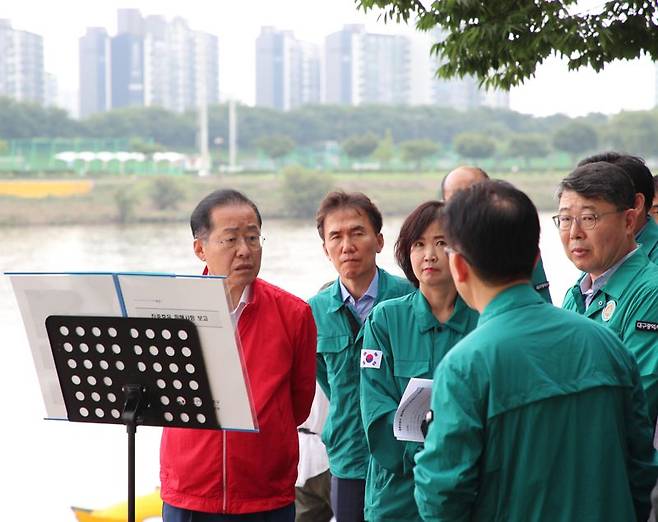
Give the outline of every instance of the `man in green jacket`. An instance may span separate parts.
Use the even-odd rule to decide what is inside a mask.
[[[365,480],[369,455],[360,412],[360,356],[363,334],[362,325],[375,304],[391,298],[405,295],[413,290],[408,281],[390,274],[376,266],[376,255],[383,249],[382,216],[378,209],[365,194],[338,192],[329,193],[320,204],[316,217],[316,223],[325,253],[338,273],[338,279],[309,300],[318,331],[317,380],[329,400],[329,411],[322,437],[327,449],[332,477],[331,494],[332,508],[337,522],[359,522],[364,520],[364,504]]]
[[[446,175],[441,182],[441,190],[444,201],[448,202],[457,191],[465,189],[477,183],[490,179],[487,173],[482,168],[471,166],[459,166]],[[539,254],[531,276],[531,283],[535,289],[547,303],[552,303],[549,287],[549,283],[543,265],[543,260]]]
[[[655,186],[653,176],[643,159],[639,157],[615,152],[605,152],[587,158],[578,163],[578,167],[600,161],[604,161],[621,167],[630,178],[635,188],[636,193],[634,204],[637,214],[636,224],[634,228],[635,238],[638,244],[642,247],[649,258],[655,263],[658,259],[658,225],[650,216],[655,195]]]
[[[604,325],[613,330],[636,359],[647,398],[650,418],[655,422],[658,412],[658,267],[650,261],[644,249],[639,248],[635,240],[635,223],[637,212],[633,207],[636,199],[635,188],[621,167],[605,162],[594,162],[579,167],[562,181],[558,190],[560,212],[554,217],[567,257],[584,273],[573,287],[567,291],[562,307],[577,312]]]
[[[526,195],[504,182],[488,180],[456,195],[445,210],[450,269],[458,291],[468,305],[481,312],[477,328],[450,350],[435,372],[432,394],[433,419],[427,433],[424,450],[417,455],[415,471],[415,498],[424,521],[548,522],[561,521],[593,522],[646,520],[649,513],[649,493],[658,473],[658,460],[652,446],[652,432],[635,360],[611,331],[573,313],[545,304],[528,283],[538,249],[539,221],[535,207]]]

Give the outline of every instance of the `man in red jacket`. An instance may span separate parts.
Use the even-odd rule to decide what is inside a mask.
[[[293,522],[298,452],[297,427],[308,417],[315,390],[315,364],[316,330],[310,307],[300,299],[258,278],[262,255],[261,216],[255,204],[241,193],[233,190],[218,190],[205,197],[192,213],[191,222],[195,254],[207,265],[206,274],[227,276],[226,283],[233,310],[232,317],[239,334],[259,427],[258,433],[167,428],[163,431],[160,454],[161,466],[160,472],[164,522],[219,522],[243,520],[251,522]]]

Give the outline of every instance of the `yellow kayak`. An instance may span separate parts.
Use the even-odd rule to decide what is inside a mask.
[[[79,522],[127,522],[128,504],[126,500],[104,509],[94,510],[76,507],[72,507],[73,512]],[[150,519],[160,518],[162,514],[162,501],[160,497],[160,491],[159,488],[147,495],[139,496],[135,497],[135,518],[136,522],[144,522]]]

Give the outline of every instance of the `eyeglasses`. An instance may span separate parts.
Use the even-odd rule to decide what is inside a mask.
[[[617,210],[615,211],[611,211],[598,214],[592,213],[586,213],[579,216],[572,216],[565,214],[559,214],[552,217],[553,222],[558,229],[563,231],[570,230],[575,221],[582,230],[591,230],[595,228],[598,221],[602,216],[623,212],[626,210]]]
[[[265,239],[262,235],[254,234],[244,236],[228,236],[214,240],[206,239],[207,241],[216,243],[223,250],[229,251],[237,249],[241,238],[250,250],[256,251],[261,249],[265,240]]]

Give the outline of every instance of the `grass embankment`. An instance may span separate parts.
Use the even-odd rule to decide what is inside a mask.
[[[94,179],[92,189],[84,194],[71,196],[32,198],[9,196],[0,196],[0,225],[9,226],[63,224],[102,224],[118,222],[186,221],[191,210],[204,195],[217,188],[230,187],[244,192],[256,201],[264,217],[287,217],[288,213],[282,195],[283,176],[276,174],[249,174],[214,175],[202,178],[192,176],[101,178]],[[351,191],[362,191],[369,195],[386,215],[404,215],[424,200],[437,198],[441,175],[437,173],[331,173],[335,187]],[[555,208],[554,193],[559,181],[566,174],[562,172],[539,172],[530,174],[510,173],[493,173],[494,177],[507,180],[528,193],[540,210],[551,210]],[[174,207],[161,204],[167,198],[161,191],[173,186],[177,194]],[[155,188],[156,180],[166,179],[159,192]]]

